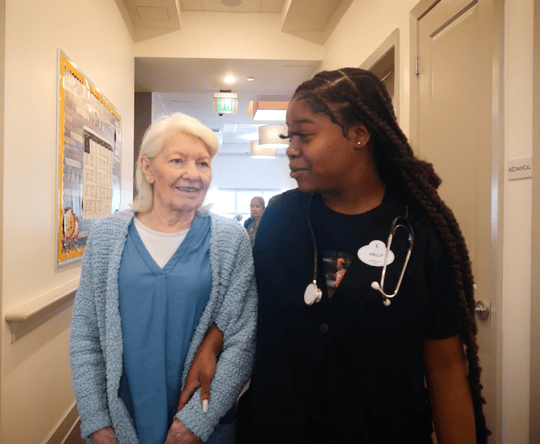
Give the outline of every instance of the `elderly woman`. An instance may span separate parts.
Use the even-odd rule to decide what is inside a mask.
[[[82,436],[92,443],[149,444],[195,443],[209,438],[220,419],[230,409],[250,375],[253,355],[257,297],[250,244],[244,231],[237,223],[205,211],[201,207],[212,177],[211,160],[219,148],[215,133],[195,119],[182,114],[175,114],[160,121],[148,129],[142,142],[136,177],[139,193],[132,210],[123,211],[97,221],[92,227],[84,257],[80,283],[74,306],[70,349],[74,389],[81,421]],[[192,397],[179,402],[181,390],[187,379],[192,391],[204,380],[205,369],[191,364],[196,356],[216,373],[207,395],[196,391]]]
[[[251,245],[253,247],[257,230],[260,220],[265,208],[265,202],[263,198],[259,196],[256,196],[251,199],[250,206],[251,217],[245,221],[244,226],[247,230]]]

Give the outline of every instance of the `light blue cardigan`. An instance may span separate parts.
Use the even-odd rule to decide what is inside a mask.
[[[123,345],[119,310],[118,273],[129,226],[134,216],[133,210],[126,210],[96,221],[92,227],[84,255],[80,283],[75,299],[70,344],[70,353],[74,391],[81,420],[82,437],[87,438],[95,431],[108,426],[114,427],[119,444],[139,444],[132,420],[118,394],[122,368]],[[199,389],[177,416],[186,427],[203,440],[207,440],[220,419],[233,405],[237,396],[250,377],[254,352],[257,309],[257,294],[250,243],[244,228],[237,222],[209,213],[211,219],[210,262],[212,274],[212,289],[209,301],[200,319],[190,344],[183,375],[183,384],[195,354],[210,326],[215,323],[224,334],[223,351],[219,358],[211,388],[208,413],[202,413]]]

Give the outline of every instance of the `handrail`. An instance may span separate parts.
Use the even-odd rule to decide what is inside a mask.
[[[47,320],[53,317],[73,302],[78,285],[79,278],[60,287],[60,289],[67,287],[75,286],[68,290],[58,295],[51,297],[51,294],[57,293],[58,288],[48,292],[40,296],[6,312],[5,319],[9,326],[11,333],[11,341],[12,343],[36,328]]]

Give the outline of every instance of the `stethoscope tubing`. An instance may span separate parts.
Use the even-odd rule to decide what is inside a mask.
[[[403,216],[397,216],[392,222],[386,246],[386,252],[383,264],[380,283],[376,281],[372,282],[371,287],[379,292],[381,295],[385,306],[389,306],[392,300],[398,293],[410,258],[414,247],[414,232],[411,225],[408,220],[408,206],[405,204],[405,212]],[[398,228],[404,228],[408,233],[408,237],[409,245],[404,263],[394,292],[390,293],[386,293],[384,289],[384,285],[390,252],[393,238]],[[317,283],[318,263],[318,253],[315,235],[311,220],[311,204],[314,194],[312,194],[309,199],[307,207],[307,220],[312,240],[314,261],[312,281],[307,287],[304,294],[304,302],[309,306],[320,301],[322,297],[322,292],[318,287]]]

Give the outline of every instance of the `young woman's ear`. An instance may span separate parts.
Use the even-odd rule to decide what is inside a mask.
[[[353,140],[355,143],[355,148],[359,149],[363,149],[368,145],[370,138],[370,133],[364,124],[360,122],[356,122],[351,128]]]

